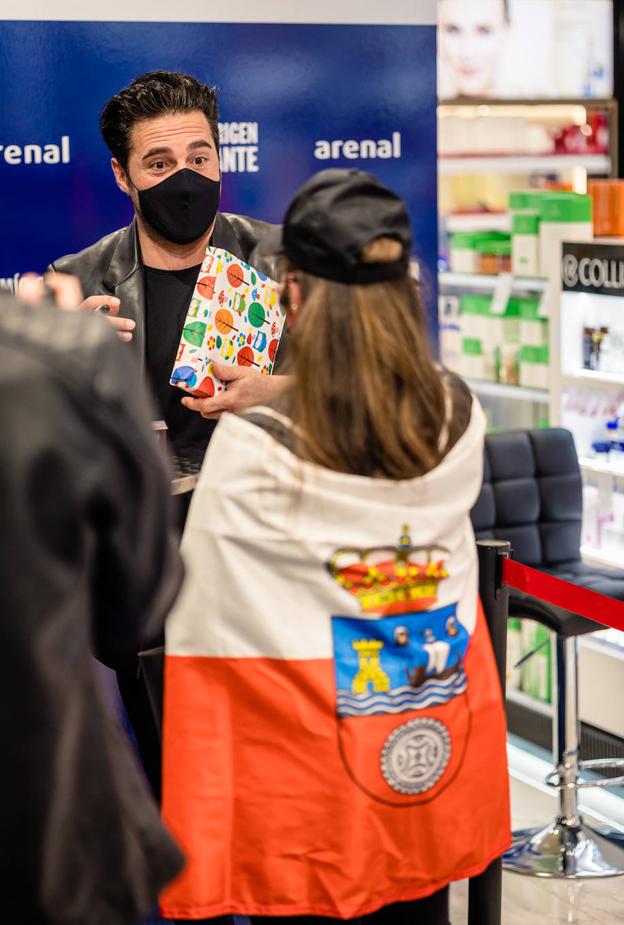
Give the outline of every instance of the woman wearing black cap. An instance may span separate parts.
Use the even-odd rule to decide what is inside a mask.
[[[223,417],[205,460],[182,543],[189,579],[168,624],[164,740],[164,815],[187,855],[187,869],[161,899],[164,915],[184,920],[246,915],[255,921],[306,923],[345,920],[377,925],[447,925],[449,882],[479,873],[507,848],[510,840],[503,709],[497,675],[477,595],[476,557],[469,513],[480,489],[484,426],[483,412],[461,381],[437,368],[429,355],[418,289],[407,271],[412,236],[404,203],[371,176],[358,171],[328,170],[313,177],[294,198],[284,221],[282,297],[292,334],[292,386],[278,403]]]

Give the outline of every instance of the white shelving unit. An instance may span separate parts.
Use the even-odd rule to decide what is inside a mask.
[[[506,699],[521,706],[527,707],[535,712],[552,719],[553,711],[552,704],[545,703],[527,694],[520,690],[508,687],[506,691]]]
[[[492,275],[464,273],[442,272],[439,276],[440,289],[457,289],[492,292],[496,287],[499,281],[499,276]],[[543,279],[524,277],[513,277],[512,291],[519,292],[541,292],[546,290],[547,280]]]
[[[545,389],[533,388],[472,378],[466,378],[470,388],[490,407],[495,418],[494,426],[507,426],[508,417],[513,416],[513,423],[509,426],[535,426],[544,416],[539,406],[547,407],[549,403],[549,391]],[[469,292],[478,292],[494,295],[501,278],[495,275],[444,272],[439,274],[440,292],[452,295],[459,295]],[[545,292],[548,281],[542,278],[514,277],[511,283],[511,294],[533,294]],[[523,403],[512,414],[510,406],[503,404],[508,401]]]
[[[481,174],[518,174],[529,175],[535,173],[558,173],[581,168],[594,175],[610,176],[611,170],[611,159],[608,155],[597,154],[593,155],[581,155],[507,156],[503,155],[489,156],[472,155],[468,156],[442,156],[439,160],[439,174],[443,176]]]
[[[480,213],[457,213],[451,214],[446,217],[446,231],[449,233],[462,232],[497,231],[506,232],[511,232],[511,215],[507,212],[484,212]]]
[[[624,478],[624,465],[590,457],[588,444],[592,438],[583,418],[563,402],[565,390],[574,387],[583,391],[617,395],[620,391],[624,392],[624,372],[617,374],[583,369],[583,327],[615,323],[619,318],[624,324],[624,292],[607,297],[586,292],[562,292],[561,269],[558,265],[551,268],[551,354],[552,358],[550,420],[554,426],[568,427],[574,435],[579,453],[579,464],[584,476],[598,484],[609,484],[609,477]],[[619,707],[613,705],[616,691],[624,688],[624,643],[616,646],[592,634],[580,638],[580,715],[583,720],[616,735],[624,736],[624,722]],[[624,570],[624,554],[617,554],[618,550],[582,545],[581,554],[586,563],[601,568]],[[568,250],[587,248],[591,253],[599,244],[595,242],[585,245],[572,245]],[[624,242],[618,242],[621,246],[624,260]]]
[[[616,159],[617,117],[615,106],[601,102],[599,107],[590,103],[579,106],[534,104],[530,109],[523,105],[440,105],[441,136],[439,167],[439,204],[445,232],[511,231],[510,218],[503,213],[509,191],[543,185],[538,178],[557,176],[577,192],[585,192],[589,177],[611,176]],[[534,426],[546,416],[542,407],[547,406],[551,425],[560,424],[562,390],[571,385],[602,393],[624,390],[624,368],[621,379],[608,374],[584,375],[581,350],[577,362],[560,364],[559,297],[560,266],[552,267],[550,280],[513,280],[512,295],[543,295],[542,310],[550,319],[552,379],[550,389],[532,389],[471,379],[467,382],[497,423],[515,427]],[[505,149],[514,150],[511,136],[502,127],[495,139],[496,152],[485,153],[482,139],[494,136],[479,134],[483,119],[527,119],[529,124],[565,125],[587,121],[587,107],[608,110],[611,154],[587,155],[506,155]],[[580,719],[620,736],[624,736],[624,716],[616,692],[624,688],[624,648],[588,634],[580,639]],[[496,295],[497,277],[444,273],[439,277],[440,291],[446,299],[471,294]],[[607,480],[620,474],[613,464],[591,459],[587,450],[580,461],[587,478]],[[583,557],[596,566],[624,569],[624,561],[602,550],[582,549]],[[552,708],[517,690],[508,690],[507,697],[546,716],[552,715]],[[445,133],[443,121],[462,118],[463,125]],[[493,177],[489,186],[484,178]]]
[[[621,467],[613,464],[596,459],[580,456],[579,459],[579,466],[584,470],[624,478],[624,463]]]
[[[598,391],[615,396],[624,391],[624,371],[615,373],[583,368],[583,330],[585,326],[624,324],[624,291],[611,290],[608,297],[601,293],[566,291],[562,294],[561,272],[560,267],[551,267],[551,278],[558,284],[550,286],[551,336],[550,354],[553,359],[551,371],[551,422],[556,425],[569,426],[575,434],[580,456],[580,462],[584,469],[607,474],[616,474],[613,465],[589,458],[587,449],[582,443],[588,441],[584,433],[579,444],[579,431],[563,411],[563,394],[565,390],[574,387],[590,391]],[[602,254],[603,241],[575,246],[586,248],[593,254]],[[609,250],[604,253],[610,256],[614,244],[620,248],[624,260],[624,241],[612,240],[608,244]]]
[[[561,374],[561,378],[567,383],[575,383],[579,384],[584,383],[591,385],[597,384],[600,385],[610,385],[608,386],[618,385],[624,388],[624,376],[612,373],[605,373],[598,371],[579,369],[572,372],[565,371]]]
[[[530,402],[541,404],[549,404],[550,394],[548,390],[535,389],[514,385],[475,379],[466,379],[467,383],[473,392],[482,395],[505,399]]]
[[[624,556],[619,556],[588,546],[584,546],[580,548],[582,556],[586,563],[603,567],[618,569],[624,569]]]

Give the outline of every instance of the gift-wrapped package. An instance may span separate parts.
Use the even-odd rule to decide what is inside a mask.
[[[213,373],[213,362],[250,367],[265,375],[271,375],[284,324],[284,313],[278,298],[277,283],[225,250],[208,246],[206,251],[184,325],[170,383],[199,397],[211,397],[224,390],[225,384]]]

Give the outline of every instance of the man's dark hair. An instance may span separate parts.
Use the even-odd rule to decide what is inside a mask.
[[[217,90],[184,73],[165,71],[153,71],[139,76],[107,102],[101,114],[99,123],[102,136],[113,156],[127,169],[130,146],[130,135],[133,125],[138,121],[168,114],[202,111],[209,123],[218,153],[219,146]]]

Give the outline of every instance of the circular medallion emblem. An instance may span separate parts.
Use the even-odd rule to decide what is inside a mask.
[[[427,718],[409,720],[394,730],[384,744],[381,755],[381,770],[384,778],[391,788],[402,794],[421,794],[432,788],[442,776],[449,762],[451,754],[451,739],[446,726],[438,720]]]

